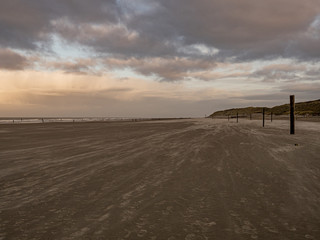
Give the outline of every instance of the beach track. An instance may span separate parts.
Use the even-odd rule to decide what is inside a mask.
[[[320,123],[296,122],[296,135],[289,135],[289,121],[274,121],[263,128],[261,121],[242,120],[238,123],[233,120],[189,119],[165,121],[66,123],[24,124],[0,124],[0,239],[188,239],[289,239],[320,239]]]

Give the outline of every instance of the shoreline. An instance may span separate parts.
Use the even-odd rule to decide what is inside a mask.
[[[157,121],[174,120],[193,119],[191,118],[137,118],[115,117],[67,117],[63,118],[59,117],[23,117],[25,118],[17,117],[3,117],[1,118],[0,119],[0,124],[21,124],[42,123],[69,123],[90,122],[128,122],[149,121]]]

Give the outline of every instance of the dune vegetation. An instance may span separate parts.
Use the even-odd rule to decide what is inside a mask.
[[[304,115],[319,116],[320,114],[320,99],[311,101],[304,102],[300,102],[295,104],[295,114],[298,115]],[[215,112],[208,117],[210,117],[225,116],[238,114],[241,115],[248,115],[258,113],[262,113],[263,107],[246,107],[244,108],[236,108],[219,111]],[[282,104],[284,105],[275,106],[271,108],[265,108],[266,114],[270,114],[272,113],[276,115],[287,115],[290,113],[289,104]]]

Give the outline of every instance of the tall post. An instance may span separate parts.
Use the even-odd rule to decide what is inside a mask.
[[[290,95],[290,134],[295,134],[295,112],[294,114],[295,110],[295,97],[294,95]]]
[[[263,128],[265,125],[265,108],[263,108]]]
[[[237,124],[238,122],[238,111],[236,116],[237,120]]]
[[[273,112],[271,112],[271,123],[273,120]]]

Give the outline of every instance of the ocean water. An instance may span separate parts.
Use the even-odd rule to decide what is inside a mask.
[[[10,117],[8,118],[0,118],[0,124],[19,124],[38,123],[42,123],[63,122],[87,122],[108,121],[131,121],[136,120],[135,118],[117,117],[86,117],[80,118],[82,117],[77,117],[73,118],[73,117],[60,118],[54,117],[56,118],[40,118],[42,117],[33,118],[29,117],[25,118]]]

